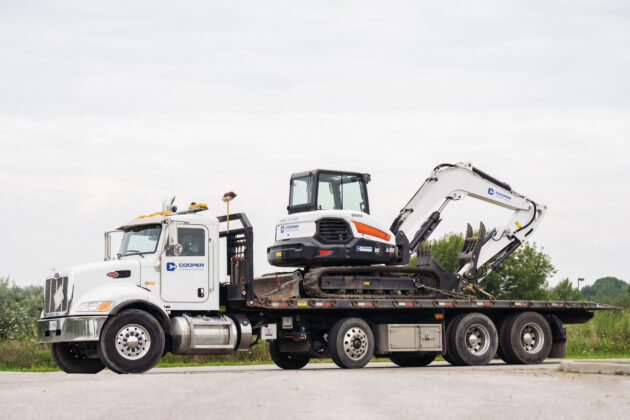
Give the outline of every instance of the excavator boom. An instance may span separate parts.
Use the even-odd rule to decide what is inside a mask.
[[[485,230],[475,237],[476,253],[474,260],[460,266],[458,274],[463,275],[472,271],[496,257],[491,268],[495,269],[502,262],[530,235],[535,231],[547,211],[547,206],[539,204],[512,189],[508,184],[500,181],[475,167],[470,163],[438,165],[400,212],[390,229],[395,234],[402,232],[406,235],[415,232],[410,242],[410,252],[417,252],[442,219],[442,212],[450,203],[471,197],[512,211],[506,223],[491,230],[486,237]],[[471,248],[472,231],[467,233],[468,248]]]

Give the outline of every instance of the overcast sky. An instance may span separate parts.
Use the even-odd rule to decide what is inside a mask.
[[[231,209],[246,212],[255,226],[255,273],[267,272],[266,247],[273,242],[275,220],[286,214],[289,174],[315,167],[371,172],[370,201],[372,213],[388,225],[437,163],[467,161],[513,186],[515,190],[549,206],[549,213],[532,239],[549,254],[558,271],[551,284],[563,278],[585,277],[587,284],[608,274],[630,281],[628,247],[630,128],[630,8],[627,1],[434,2],[404,1],[261,2],[257,1],[149,2],[0,1],[0,275],[10,275],[19,285],[42,284],[50,270],[103,259],[103,233],[141,214],[160,210],[162,198],[173,189],[181,206],[193,201],[207,202],[214,214],[224,213],[223,193],[233,189],[238,195]],[[476,226],[481,218],[490,227],[503,222],[508,215],[468,199],[452,205],[436,234],[464,230],[467,220]]]

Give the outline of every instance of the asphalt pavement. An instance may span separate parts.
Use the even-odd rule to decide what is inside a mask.
[[[271,419],[385,418],[408,419],[426,418],[527,419],[549,418],[560,419],[597,417],[602,418],[628,418],[630,414],[630,376],[560,372],[560,362],[551,360],[537,366],[511,366],[496,362],[484,367],[453,367],[443,362],[435,362],[425,368],[400,368],[390,363],[371,363],[366,368],[355,370],[342,370],[331,364],[313,363],[298,371],[286,371],[270,365],[169,368],[158,368],[141,375],[119,375],[106,371],[93,375],[69,375],[61,372],[35,373],[0,372],[0,419],[7,419],[192,419]]]

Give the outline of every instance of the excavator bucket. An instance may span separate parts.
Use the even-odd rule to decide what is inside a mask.
[[[480,222],[479,230],[475,236],[471,225],[467,223],[466,235],[464,241],[464,243],[459,255],[459,266],[458,270],[460,270],[468,264],[469,264],[469,268],[466,272],[469,278],[472,277],[476,277],[477,269],[477,263],[480,251],[487,239],[486,236],[486,229],[484,224]]]

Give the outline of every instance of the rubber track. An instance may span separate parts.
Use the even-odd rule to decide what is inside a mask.
[[[319,298],[358,299],[373,299],[397,297],[406,298],[422,298],[426,299],[433,298],[440,292],[447,294],[450,292],[439,289],[439,276],[432,270],[420,267],[396,266],[339,266],[337,267],[322,267],[309,270],[304,276],[303,281],[303,288],[308,297]],[[388,293],[374,294],[352,294],[330,293],[324,292],[320,286],[320,282],[323,276],[327,274],[343,275],[356,274],[378,275],[383,273],[394,274],[411,274],[427,276],[434,278],[438,291],[432,291],[427,294],[425,290],[422,294],[422,289],[418,288],[415,294],[398,295],[396,289]],[[414,281],[414,277],[410,277],[408,281]]]

